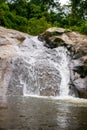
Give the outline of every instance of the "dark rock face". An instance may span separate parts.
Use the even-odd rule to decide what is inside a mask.
[[[81,59],[77,59],[73,60],[74,62],[73,67],[71,71],[72,71],[71,77],[73,84],[77,90],[79,95],[79,97],[83,98],[87,98],[87,69],[84,63]],[[76,62],[77,60],[77,64]]]
[[[72,95],[73,91],[72,91],[73,89],[76,93],[76,95],[82,98],[87,98],[87,36],[79,34],[80,33],[75,32],[62,29],[55,28],[51,28],[49,29],[45,32],[40,35],[39,34],[39,39],[45,41],[44,44],[47,47],[53,49],[51,48],[55,48],[59,46],[65,46],[68,50],[71,53],[69,54],[71,57],[70,67],[71,71],[71,78],[70,89],[70,93],[68,94]]]

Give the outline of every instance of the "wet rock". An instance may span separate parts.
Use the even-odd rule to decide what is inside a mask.
[[[79,78],[75,80],[73,81],[75,82],[73,82],[79,94],[79,97],[83,98],[87,98],[87,77],[83,78]]]
[[[75,97],[79,97],[80,95],[79,96],[79,91],[78,91],[72,81],[69,85],[69,95]]]
[[[76,32],[70,31],[60,28],[51,28],[47,30],[43,33],[38,36],[38,38],[44,40],[46,44],[50,44],[51,41],[54,45],[56,40],[58,46],[61,45],[59,46],[63,45],[67,47],[74,47],[75,49],[74,51],[78,54],[79,52],[80,57],[84,55],[87,55],[87,37],[86,35],[82,35],[82,34]],[[65,44],[60,44],[61,43],[60,41],[62,41],[62,43],[63,43]],[[61,30],[63,31],[60,31]]]
[[[77,32],[65,30],[66,29],[57,28],[53,27],[55,28],[51,28],[47,30],[43,33],[39,35],[39,39],[44,41],[45,44],[44,45],[49,48],[54,49],[52,48],[56,48],[60,46],[65,46],[68,50],[70,52],[69,54],[71,57],[70,65],[71,73],[71,81],[72,81],[70,86],[73,86],[69,88],[71,89],[70,92],[72,96],[73,91],[77,91],[79,96],[85,98],[87,98],[87,84],[86,86],[87,82],[87,36],[85,35],[83,35]],[[81,86],[85,86],[83,87],[81,89]],[[78,76],[75,75],[80,75]],[[78,62],[78,66],[77,64]]]

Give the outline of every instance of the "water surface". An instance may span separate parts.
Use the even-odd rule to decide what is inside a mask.
[[[14,97],[16,96],[10,97],[11,96],[4,98],[0,98],[0,130],[87,130],[87,102],[86,100],[82,100],[66,99],[67,100],[61,99],[42,98],[30,97]]]

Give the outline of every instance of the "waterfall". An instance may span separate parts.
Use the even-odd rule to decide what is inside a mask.
[[[68,55],[67,53],[67,49],[63,47],[59,47],[51,49],[46,47],[45,47],[43,42],[39,41],[37,37],[35,37],[29,36],[31,37],[27,37],[25,41],[20,45],[19,46],[19,55],[14,61],[14,72],[12,76],[11,80],[9,84],[10,90],[12,87],[12,92],[14,88],[14,85],[16,89],[17,87],[17,92],[19,91],[18,88],[23,89],[23,95],[32,95],[51,96],[67,96],[69,92],[70,73],[69,66],[68,67],[69,61]]]
[[[68,96],[69,92],[69,88],[70,76],[69,62],[69,58],[67,54],[67,49],[63,47],[59,47],[58,49],[57,47],[58,53],[58,54],[61,58],[61,62],[59,63],[58,64],[59,71],[62,78],[60,86],[60,96]]]

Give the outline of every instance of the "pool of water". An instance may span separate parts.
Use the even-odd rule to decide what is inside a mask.
[[[70,98],[71,99],[66,98],[66,99],[59,98],[59,99],[35,97],[20,97],[11,96],[7,97],[0,97],[0,130],[87,130],[87,100],[82,100]]]

